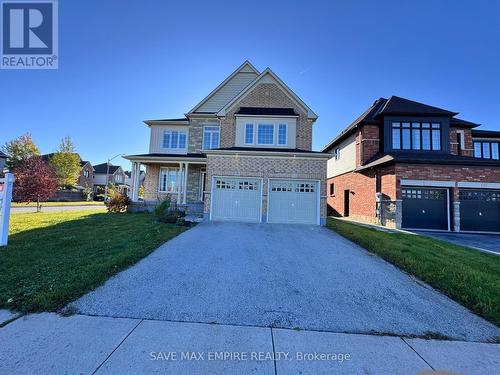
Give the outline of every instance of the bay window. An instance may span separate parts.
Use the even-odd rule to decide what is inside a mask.
[[[185,131],[165,130],[163,134],[163,148],[170,149],[186,149],[186,143],[187,135]]]
[[[440,151],[442,148],[441,125],[440,123],[418,122],[392,122],[392,148],[396,150],[427,150]]]
[[[178,168],[168,167],[160,167],[159,182],[159,189],[158,187],[159,192],[174,193],[178,193],[182,186],[183,173]]]
[[[220,130],[219,126],[205,126],[203,129],[203,149],[207,150],[219,148],[219,138]]]

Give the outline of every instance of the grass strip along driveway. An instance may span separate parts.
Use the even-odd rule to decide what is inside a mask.
[[[432,286],[477,314],[482,316],[500,327],[500,257],[475,250],[422,236],[395,232],[387,232],[347,222],[337,219],[330,218],[327,223],[328,227],[336,232]]]
[[[15,214],[11,215],[9,245],[0,249],[0,308],[7,308],[27,312],[56,310],[72,300],[97,287],[113,275],[133,264],[150,253],[164,242],[183,232],[186,228],[166,224],[156,223],[152,215],[145,213],[133,213],[113,214],[87,210],[77,211]]]

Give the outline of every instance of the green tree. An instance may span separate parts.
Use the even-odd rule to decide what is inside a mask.
[[[63,138],[59,147],[56,153],[54,153],[49,162],[55,173],[59,186],[64,187],[75,185],[78,179],[81,169],[80,162],[80,158],[76,152],[75,154],[75,149],[70,137]]]
[[[5,143],[5,144],[2,148],[3,152],[9,156],[6,162],[7,168],[12,172],[20,165],[25,161],[34,156],[40,155],[40,151],[34,142],[30,134],[27,133],[20,136],[15,139]]]

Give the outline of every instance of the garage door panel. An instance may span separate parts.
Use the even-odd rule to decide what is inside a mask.
[[[500,232],[500,191],[490,190],[459,190],[460,208],[460,229],[463,231],[479,231]]]
[[[269,191],[268,222],[275,223],[317,224],[318,206],[318,183],[314,181],[276,180],[270,180]]]
[[[219,177],[221,178],[214,178],[213,185],[212,208],[212,220],[242,221],[247,222],[260,222],[261,218],[261,181],[257,179],[231,178]]]
[[[402,224],[403,228],[428,229],[448,230],[448,205],[447,203],[448,197],[446,189],[420,188],[415,187],[402,187]]]

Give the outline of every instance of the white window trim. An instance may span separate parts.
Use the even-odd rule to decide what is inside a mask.
[[[189,141],[188,138],[188,131],[184,130],[180,130],[164,129],[162,135],[161,144],[161,148],[165,150],[176,150],[183,151],[187,150]],[[172,132],[177,132],[179,135],[178,144],[180,140],[180,134],[185,134],[186,141],[185,142],[185,148],[177,147],[174,148],[170,147],[165,147],[164,140],[166,132],[170,133],[170,142],[169,146],[171,145],[171,142]]]
[[[177,172],[177,173],[181,172],[179,167],[160,167],[160,169],[158,177],[158,193],[171,194],[176,194],[183,193],[183,185],[182,180],[183,178],[182,174],[176,181],[176,187],[175,191],[161,190],[162,186],[162,170],[173,170]]]
[[[216,147],[214,148],[220,148],[221,133],[221,129],[220,124],[214,123],[205,123],[207,124],[203,124],[202,130],[202,134],[201,145],[202,150],[209,150],[213,148],[205,148],[204,140],[205,128],[208,127],[217,127],[219,136],[218,137],[218,143]]]

